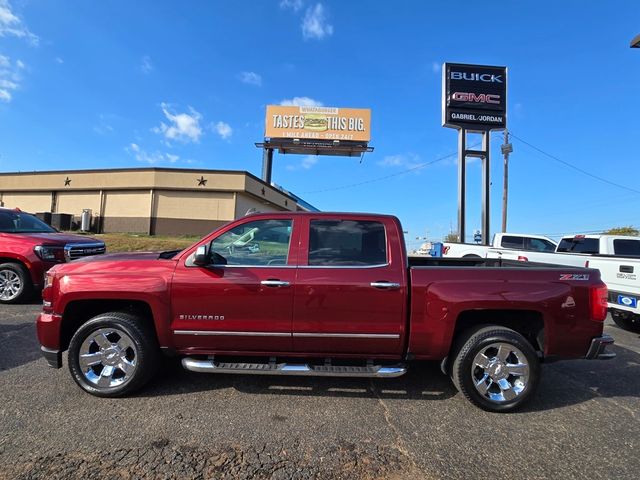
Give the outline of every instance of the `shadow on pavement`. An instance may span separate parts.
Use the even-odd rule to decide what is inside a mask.
[[[0,324],[0,371],[7,370],[28,363],[41,357],[39,346],[36,336],[35,327],[35,323],[20,323],[16,324]]]

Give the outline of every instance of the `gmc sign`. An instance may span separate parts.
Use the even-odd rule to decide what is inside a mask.
[[[507,68],[505,67],[444,63],[443,76],[442,120],[443,126],[457,128],[464,128],[480,130],[487,130],[502,129],[506,127]]]

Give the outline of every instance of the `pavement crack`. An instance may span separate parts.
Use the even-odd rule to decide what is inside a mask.
[[[373,380],[370,380],[370,386],[371,392],[375,395],[382,410],[384,420],[387,425],[393,434],[394,438],[394,442],[393,446],[403,455],[407,458],[411,466],[414,471],[420,472],[421,470],[414,460],[413,456],[408,449],[400,431],[392,421],[391,418],[391,412],[387,405],[380,395]]]

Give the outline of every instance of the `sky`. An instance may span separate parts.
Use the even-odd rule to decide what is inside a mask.
[[[0,0],[0,172],[146,166],[246,170],[260,177],[262,154],[254,145],[263,139],[265,108],[269,103],[371,108],[373,151],[362,158],[274,155],[273,181],[322,210],[377,212],[397,215],[402,221],[412,248],[421,242],[417,238],[442,239],[457,223],[457,131],[441,126],[441,63],[452,62],[508,66],[508,128],[513,134],[509,170],[509,232],[559,235],[639,224],[640,49],[629,49],[630,40],[640,32],[640,4],[637,0],[597,2],[573,1],[359,1],[265,0],[249,2],[197,1],[87,1]],[[493,132],[491,147],[491,233],[500,230],[503,180],[502,132]],[[468,161],[467,233],[480,227],[480,161]]]

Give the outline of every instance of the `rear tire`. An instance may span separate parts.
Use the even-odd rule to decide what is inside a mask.
[[[8,304],[19,303],[27,300],[33,295],[33,286],[30,275],[25,266],[19,263],[7,262],[0,265],[0,303]]]
[[[112,312],[96,316],[80,326],[73,336],[69,346],[69,370],[76,383],[85,391],[98,397],[116,397],[128,395],[141,388],[151,380],[159,364],[159,349],[154,331],[146,324],[146,319],[130,313]]]
[[[522,335],[510,329],[498,326],[489,326],[470,331],[460,341],[451,370],[452,380],[457,389],[470,401],[482,409],[491,412],[508,412],[519,408],[529,400],[537,388],[540,377],[540,362],[534,349]]]
[[[628,314],[613,310],[611,313],[612,318],[616,325],[622,329],[635,333],[640,333],[640,316],[634,314],[630,312]]]

